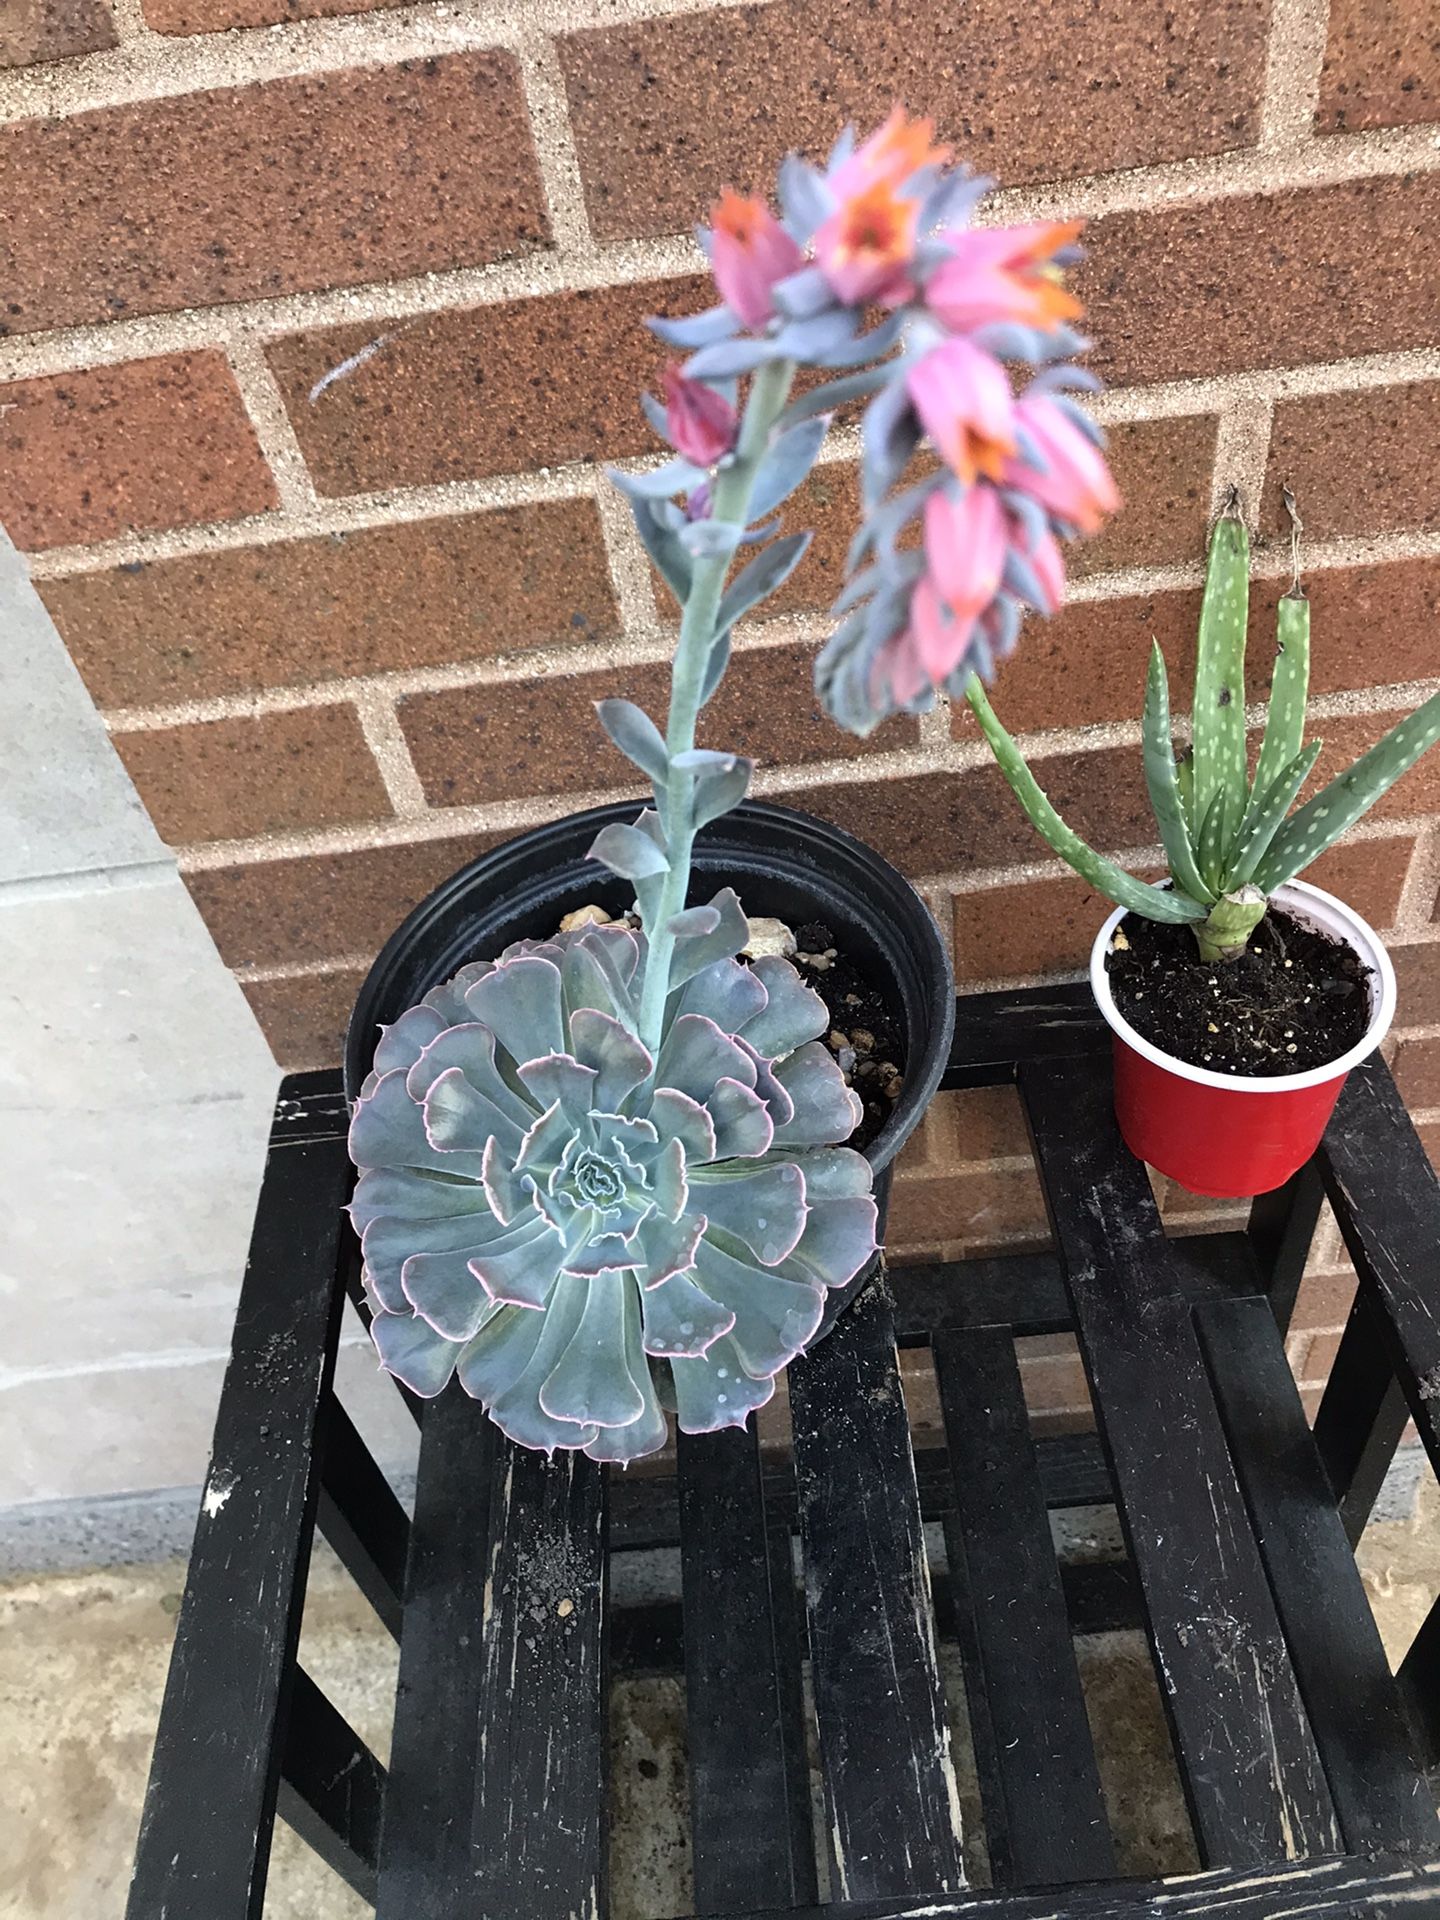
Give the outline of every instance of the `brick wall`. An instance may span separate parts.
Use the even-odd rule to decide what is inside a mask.
[[[1070,609],[1028,633],[996,699],[1073,820],[1109,852],[1152,862],[1134,726],[1151,632],[1183,667],[1191,648],[1206,516],[1233,479],[1257,517],[1261,630],[1285,572],[1277,489],[1288,478],[1303,496],[1318,649],[1316,715],[1334,758],[1357,751],[1436,679],[1440,392],[1440,51],[1420,0],[1208,0],[1188,11],[1153,0],[777,1],[738,9],[679,0],[461,0],[397,8],[341,0],[19,0],[0,32],[0,517],[20,546],[144,797],[282,1060],[330,1061],[360,969],[402,912],[458,862],[514,830],[625,790],[624,766],[598,743],[586,703],[604,690],[651,693],[672,637],[647,564],[596,462],[648,452],[634,393],[659,358],[639,318],[698,298],[689,222],[719,183],[760,184],[788,143],[824,144],[847,115],[874,120],[899,93],[1006,184],[1000,215],[1090,217],[1084,273],[1126,513],[1082,555]],[[1028,981],[1077,968],[1102,905],[1044,855],[960,716],[895,722],[862,747],[819,722],[807,673],[854,509],[853,442],[840,435],[807,489],[818,544],[773,617],[744,631],[711,731],[759,757],[758,783],[867,836],[913,876],[948,932],[964,984]],[[1317,873],[1390,934],[1402,974],[1401,1079],[1440,1137],[1440,761],[1421,766]],[[1033,1171],[1005,1097],[946,1101],[901,1171],[895,1224],[908,1252],[1024,1242],[1040,1232]],[[1302,1380],[1323,1374],[1345,1299],[1340,1254],[1326,1229],[1294,1346]],[[1042,1350],[1028,1363],[1038,1402],[1061,1415],[1075,1400],[1072,1362]]]

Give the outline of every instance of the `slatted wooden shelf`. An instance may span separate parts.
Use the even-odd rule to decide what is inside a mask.
[[[1092,1920],[1440,1915],[1440,1824],[1424,1769],[1440,1759],[1440,1609],[1391,1675],[1351,1551],[1409,1419],[1440,1469],[1440,1188],[1381,1062],[1354,1074],[1315,1163],[1252,1209],[1248,1229],[1167,1240],[1142,1169],[1125,1153],[1110,1115],[1107,1040],[1079,989],[964,998],[947,1085],[1018,1084],[1051,1217],[1055,1251],[898,1270],[877,1280],[789,1379],[792,1446],[764,1454],[751,1431],[681,1438],[670,1470],[632,1475],[516,1451],[457,1390],[423,1409],[413,1514],[397,1499],[332,1390],[341,1308],[358,1281],[337,1077],[295,1076],[282,1089],[139,1838],[129,1920],[259,1920],[276,1812],[389,1920],[600,1920],[608,1914],[607,1709],[612,1671],[684,1678],[695,1914]],[[1159,1883],[1122,1879],[1076,1660],[1075,1635],[1121,1626],[1146,1632],[1201,1868]],[[298,1627],[317,1523],[400,1650],[388,1772],[297,1662]],[[1361,1278],[1358,1299],[1311,1436],[1282,1345],[1320,1204],[1328,1195]],[[1021,1392],[1016,1340],[1068,1329],[1076,1334],[1092,1391],[1096,1433],[1035,1438]],[[1114,1503],[1126,1557],[1061,1566],[1051,1543],[1054,1512]],[[929,1348],[944,1430],[915,1444],[900,1380],[898,1348]],[[613,1584],[629,1555],[676,1548],[677,1588],[631,1605]],[[968,1721],[984,1835],[963,1833],[949,1726]],[[966,1864],[984,1855],[988,1885],[968,1886]],[[963,1674],[963,1698],[947,1699],[944,1672]]]

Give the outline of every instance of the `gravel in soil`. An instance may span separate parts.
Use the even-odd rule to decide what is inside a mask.
[[[1233,960],[1212,964],[1201,961],[1190,926],[1159,923],[1130,914],[1120,924],[1105,963],[1113,996],[1120,1013],[1145,1039],[1181,1061],[1212,1071],[1259,1079],[1302,1072],[1334,1062],[1362,1039],[1370,1021],[1368,970],[1351,948],[1272,906],[1252,936],[1247,951]]]
[[[854,960],[836,948],[832,930],[817,921],[794,929],[798,948],[793,961],[804,980],[825,1000],[831,1022],[826,1041],[850,1084],[862,1101],[864,1116],[847,1144],[862,1152],[873,1142],[889,1119],[903,1087],[904,1062],[900,1021],[889,1002]]]

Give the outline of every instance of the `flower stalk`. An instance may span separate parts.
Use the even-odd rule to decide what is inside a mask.
[[[672,770],[668,781],[654,783],[660,817],[666,833],[669,866],[648,916],[641,904],[649,955],[639,1014],[639,1038],[652,1052],[658,1046],[675,937],[670,925],[685,905],[697,826],[694,820],[695,773],[675,761],[694,750],[698,717],[704,701],[706,675],[721,635],[716,626],[732,555],[720,553],[698,560],[692,570],[673,667],[665,743]],[[735,448],[719,472],[711,492],[713,518],[721,524],[745,525],[758,473],[788,399],[795,372],[794,362],[776,360],[760,370],[752,383]]]

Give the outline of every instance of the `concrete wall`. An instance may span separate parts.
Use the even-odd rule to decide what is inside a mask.
[[[149,819],[15,551],[0,534],[0,1166],[4,1197],[0,1212],[0,1545],[18,1523],[17,1506],[100,1498],[201,1480],[278,1072],[266,1042]]]

